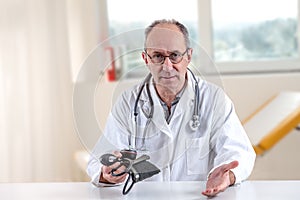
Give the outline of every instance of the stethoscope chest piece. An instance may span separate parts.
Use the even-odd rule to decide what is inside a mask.
[[[193,115],[191,121],[190,119],[189,125],[192,131],[196,131],[199,127],[200,125],[199,116],[197,115]]]

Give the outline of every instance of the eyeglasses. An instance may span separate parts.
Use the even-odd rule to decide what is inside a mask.
[[[188,47],[183,53],[178,52],[176,51],[171,53],[169,56],[165,56],[160,53],[155,53],[151,56],[147,53],[146,49],[144,50],[146,54],[151,60],[154,64],[160,64],[164,63],[164,62],[166,58],[167,57],[168,57],[172,64],[176,64],[180,63],[183,59],[184,54],[186,54],[189,49]]]

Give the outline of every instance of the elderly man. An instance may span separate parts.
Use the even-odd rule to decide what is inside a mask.
[[[228,187],[244,180],[250,175],[255,161],[255,154],[247,136],[236,114],[232,103],[222,89],[195,76],[187,67],[191,61],[193,50],[190,46],[188,31],[184,25],[174,20],[158,20],[146,28],[145,35],[144,51],[142,53],[142,57],[150,72],[146,79],[141,83],[123,93],[114,106],[108,118],[107,124],[102,137],[111,142],[115,149],[133,148],[138,151],[147,150],[152,162],[158,166],[162,172],[146,180],[153,181],[207,181],[206,188],[201,194],[208,196],[213,196],[223,191]],[[102,166],[96,158],[91,158],[87,170],[92,179],[93,183],[100,186],[105,183],[117,184],[125,181],[126,175],[116,177],[111,175],[111,169],[115,166]],[[99,152],[102,140],[100,139],[94,149],[94,153]]]

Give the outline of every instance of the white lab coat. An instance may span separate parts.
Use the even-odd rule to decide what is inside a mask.
[[[192,131],[189,124],[194,111],[195,91],[194,93],[195,81],[188,72],[188,84],[183,93],[178,103],[171,120],[168,124],[165,119],[163,110],[153,84],[150,85],[150,91],[152,96],[154,107],[154,111],[153,118],[146,132],[146,136],[145,143],[148,155],[150,155],[150,161],[161,169],[160,173],[146,180],[151,181],[202,181],[207,179],[207,177],[212,170],[221,165],[235,160],[239,161],[239,166],[232,170],[236,177],[236,184],[247,178],[250,174],[253,168],[255,160],[255,154],[251,144],[235,112],[232,102],[225,94],[222,89],[212,84],[200,79],[198,82],[200,94],[200,126],[196,131]],[[139,91],[140,84],[126,91],[120,96],[109,115],[104,133],[96,145],[88,165],[87,172],[94,184],[99,185],[98,181],[101,169],[101,165],[98,160],[99,156],[109,151],[128,148],[128,137],[130,133],[135,134],[135,126],[133,114],[135,102]],[[136,137],[136,148],[140,148],[142,144],[142,137],[147,119],[144,113],[149,113],[151,108],[149,99],[145,87],[140,97],[139,102],[138,129]]]

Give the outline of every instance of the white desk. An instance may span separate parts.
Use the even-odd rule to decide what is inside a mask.
[[[145,199],[153,199],[157,200],[164,199],[168,199],[172,200],[177,199],[183,200],[194,199],[208,199],[200,193],[204,189],[205,183],[203,182],[149,182],[137,183],[129,194],[125,195],[122,195],[122,186],[106,188],[97,188],[89,183],[82,182],[80,183],[4,183],[0,184],[0,200],[13,200],[17,199],[28,200],[50,200],[59,199],[63,200],[106,199],[136,199],[140,200]],[[266,200],[270,199],[275,200],[295,200],[300,200],[300,181],[249,181],[243,183],[239,186],[229,188],[224,192],[212,199],[233,200],[259,200],[261,199]]]

